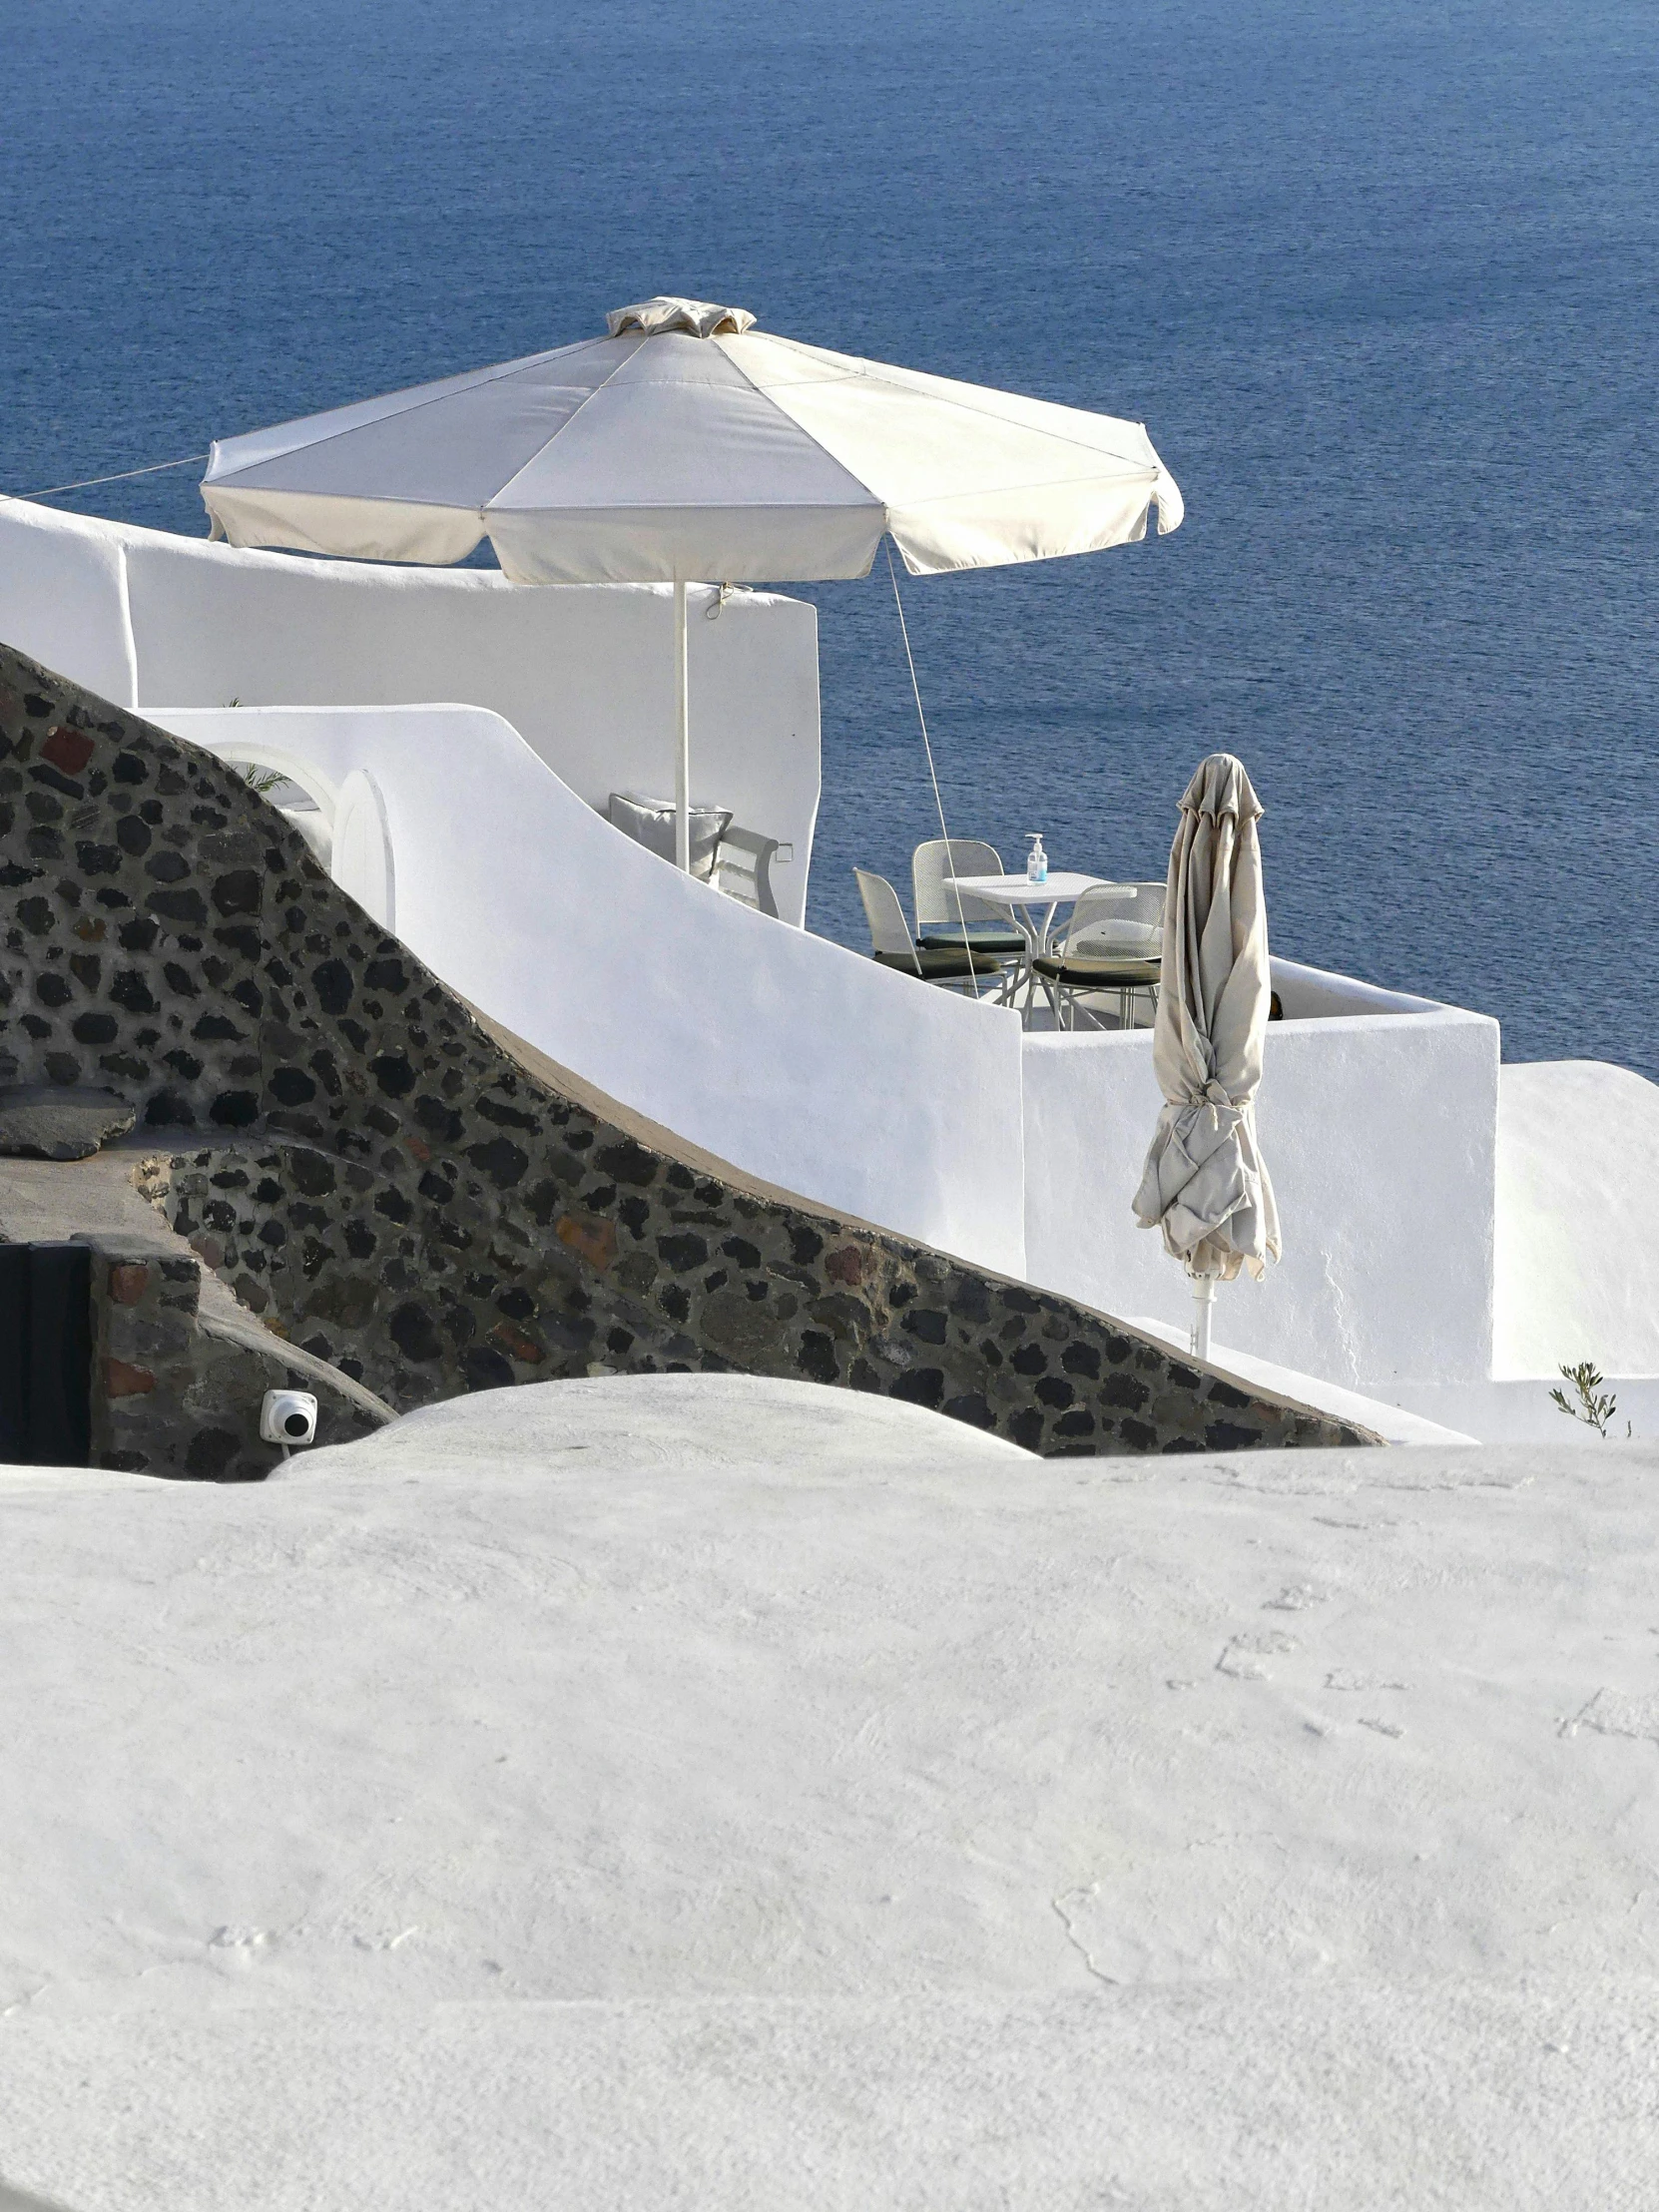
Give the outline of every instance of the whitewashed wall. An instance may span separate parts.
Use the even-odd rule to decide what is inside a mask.
[[[266,725],[261,704],[300,702],[268,722],[339,782],[350,766],[369,767],[384,794],[396,856],[398,933],[456,988],[589,1082],[755,1176],[1109,1311],[1187,1321],[1185,1281],[1128,1213],[1158,1103],[1147,1036],[1021,1037],[1012,1017],[889,974],[835,945],[772,923],[667,868],[591,813],[613,788],[667,786],[670,695],[668,595],[652,589],[516,592],[491,574],[425,572],[241,552],[12,505],[0,508],[0,639],[186,735]],[[1260,1120],[1284,1215],[1287,1256],[1265,1285],[1228,1288],[1216,1338],[1266,1360],[1363,1388],[1485,1377],[1491,1361],[1498,1030],[1490,1021],[1276,961],[1288,1019],[1273,1028]],[[692,628],[696,796],[733,806],[745,825],[795,842],[800,866],[775,875],[786,912],[800,918],[820,771],[814,610],[791,601],[744,594]],[[1565,1194],[1552,1186],[1527,1222],[1512,1204],[1504,1360],[1540,1358],[1517,1284],[1549,1243]],[[1633,1353],[1637,1299],[1607,1341]],[[1534,1153],[1549,1160],[1548,1109]]]
[[[1615,1397],[1615,1411],[1605,1437],[1584,1422],[1567,1417],[1552,1401],[1551,1388],[1564,1385],[1553,1369],[1547,1379],[1513,1379],[1398,1385],[1394,1394],[1400,1407],[1436,1423],[1448,1425],[1487,1444],[1537,1442],[1602,1451],[1609,1442],[1659,1440],[1659,1379],[1650,1374],[1627,1376],[1603,1369],[1602,1393]]]
[[[473,708],[431,706],[394,710],[152,711],[156,722],[191,742],[248,744],[260,736],[340,784],[351,769],[366,770],[380,790],[394,852],[396,933],[454,989],[587,1082],[753,1176],[1014,1276],[1024,1274],[1018,1017],[897,976],[828,940],[786,927],[685,876],[611,828],[575,797],[500,718]],[[456,806],[457,778],[472,803]]]
[[[17,502],[0,506],[0,639],[120,703],[140,708],[464,702],[498,712],[580,797],[601,810],[616,789],[672,798],[674,694],[670,587],[515,588],[494,572],[430,570],[253,552],[80,518]],[[730,808],[742,826],[795,846],[793,861],[775,863],[772,878],[783,918],[801,925],[821,783],[816,608],[778,595],[693,591],[689,642],[694,800]]]
[[[351,768],[367,769],[383,792],[396,859],[397,932],[457,989],[587,1081],[754,1175],[1113,1313],[1186,1323],[1186,1280],[1131,1218],[1130,1203],[1158,1107],[1149,1034],[1021,1035],[1013,1015],[919,986],[824,940],[782,928],[683,877],[611,830],[549,775],[502,721],[474,710],[156,712],[164,725],[197,742],[248,742],[256,731],[339,783]],[[1216,1337],[1262,1359],[1351,1386],[1482,1377],[1489,1373],[1497,1044],[1494,1022],[1279,962],[1274,977],[1287,1003],[1322,1010],[1273,1025],[1259,1119],[1284,1218],[1287,1256],[1263,1284],[1227,1288]],[[491,802],[457,817],[448,799],[454,762]]]
[[[1590,1360],[1608,1376],[1659,1377],[1659,1188],[1653,1169],[1659,1154],[1659,1087],[1631,1071],[1594,1061],[1507,1065],[1502,1071],[1499,1114],[1495,1377],[1557,1379],[1557,1368]]]
[[[1323,1010],[1271,1026],[1257,1120],[1281,1212],[1286,1255],[1260,1285],[1245,1280],[1218,1293],[1215,1339],[1267,1360],[1371,1391],[1395,1379],[1434,1381],[1489,1374],[1498,1028],[1489,1018],[1398,997],[1276,960],[1273,974],[1286,1004]],[[1180,1326],[1191,1321],[1190,1289],[1156,1234],[1138,1228],[1130,1208],[1161,1101],[1152,1068],[1151,1032],[1028,1036],[1024,1056],[1026,1259],[1030,1280],[1126,1316],[1146,1314]],[[1336,1013],[1344,1002],[1368,1006],[1367,1013]]]
[[[0,502],[0,640],[120,706],[137,706],[136,653],[129,619],[122,534],[108,523],[68,516],[21,501]]]

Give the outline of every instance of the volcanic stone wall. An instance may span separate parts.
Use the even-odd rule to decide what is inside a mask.
[[[1099,1315],[682,1161],[539,1079],[484,1032],[460,1001],[326,878],[297,834],[232,770],[0,647],[0,1083],[110,1084],[136,1103],[156,1142],[144,1179],[159,1208],[266,1323],[402,1408],[459,1391],[552,1377],[702,1368],[800,1378],[904,1397],[1049,1452],[1111,1452],[1377,1441],[1365,1431],[1235,1385]]]
[[[259,1415],[266,1390],[285,1387],[311,1392],[317,1399],[317,1444],[352,1441],[392,1418],[386,1409],[335,1372],[240,1317],[236,1329],[201,1313],[202,1265],[188,1253],[171,1254],[102,1237],[92,1255],[92,1464],[214,1481],[261,1479],[279,1461],[279,1448],[259,1437]]]

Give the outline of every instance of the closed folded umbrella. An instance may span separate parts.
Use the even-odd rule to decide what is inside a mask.
[[[1255,1116],[1271,1002],[1268,933],[1257,823],[1264,813],[1242,763],[1229,754],[1215,754],[1199,765],[1181,802],[1168,875],[1159,997],[1153,1040],[1154,1069],[1165,1100],[1133,1205],[1141,1226],[1161,1229],[1166,1251],[1188,1269],[1198,1303],[1193,1350],[1206,1356],[1214,1285],[1246,1273],[1258,1279],[1282,1250],[1273,1187],[1258,1145]]]
[[[215,443],[202,489],[216,532],[236,543],[386,560],[447,564],[464,558],[487,535],[508,578],[530,584],[667,581],[674,584],[678,691],[677,858],[688,865],[687,581],[786,582],[864,576],[887,532],[912,575],[1044,559],[1140,540],[1155,507],[1161,534],[1182,520],[1181,496],[1140,424],[824,350],[759,331],[747,310],[662,296],[610,313],[606,335]]]

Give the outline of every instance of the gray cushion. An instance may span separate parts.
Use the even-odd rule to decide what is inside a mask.
[[[1025,950],[1027,940],[1016,930],[999,921],[969,919],[963,924],[937,922],[925,924],[918,933],[918,942],[925,947],[961,948],[965,928],[967,943],[975,951],[992,954],[1017,955]]]
[[[977,953],[966,953],[958,949],[918,947],[913,956],[898,952],[877,951],[872,955],[877,963],[914,975],[918,970],[923,979],[936,979],[975,974],[998,974],[1001,966],[996,959]]]
[[[612,793],[609,800],[608,819],[617,828],[671,863],[675,860],[676,807],[672,800],[661,800],[628,793]],[[732,812],[716,808],[693,806],[689,811],[692,873],[705,881],[711,878],[720,841],[733,823]]]
[[[1156,958],[1144,959],[1080,956],[1073,957],[1042,955],[1032,962],[1038,974],[1068,985],[1105,988],[1149,987],[1158,983],[1160,974],[1160,961]]]

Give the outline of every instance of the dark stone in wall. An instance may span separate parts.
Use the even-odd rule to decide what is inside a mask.
[[[253,1312],[400,1408],[475,1387],[606,1372],[745,1371],[882,1392],[943,1411],[1040,1451],[1086,1453],[1376,1441],[1342,1422],[1238,1387],[1106,1318],[887,1236],[715,1178],[559,1094],[510,1057],[452,995],[327,879],[300,838],[231,770],[0,647],[0,1084],[98,1085],[116,1077],[156,1144],[145,1173],[152,1199]],[[76,868],[30,855],[20,802],[71,797]]]

